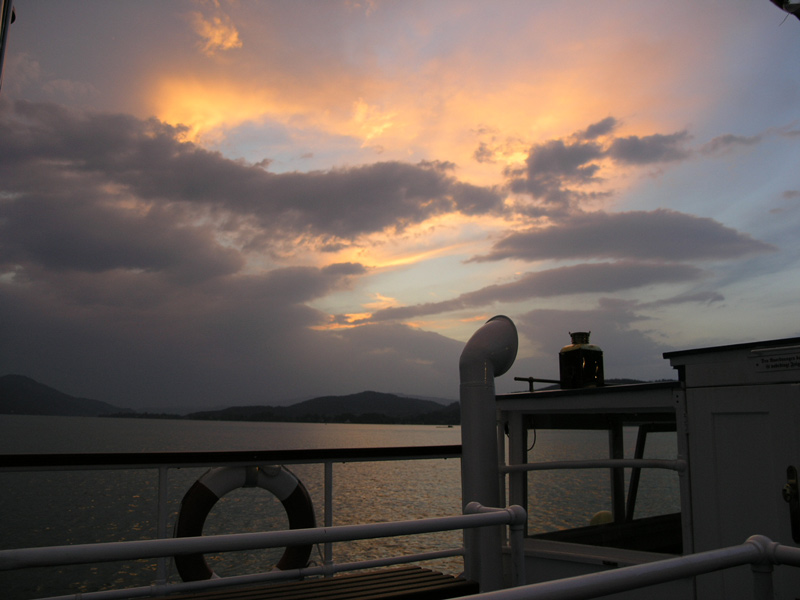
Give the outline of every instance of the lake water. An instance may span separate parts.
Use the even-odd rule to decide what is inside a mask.
[[[18,416],[0,415],[0,453],[214,451],[438,445],[461,444],[460,429],[431,426],[271,423]],[[12,548],[156,538],[158,471],[137,469],[118,471],[71,471],[0,474],[0,547]],[[342,525],[454,515],[461,511],[459,459],[378,463],[374,462],[335,464],[334,469],[334,525]],[[561,471],[530,474],[531,506],[529,529],[540,531],[585,525],[596,511],[608,508],[609,484],[607,471]],[[14,600],[127,586],[149,585],[154,579],[154,560],[0,573],[0,585],[5,597]],[[203,532],[207,534],[281,529],[288,526],[281,505],[270,494],[258,489],[241,489],[224,496],[212,510]],[[335,544],[334,557],[337,563],[455,547],[461,544],[460,532],[424,536]],[[559,460],[606,457],[608,445],[606,436],[600,432],[541,431],[529,455],[531,460]],[[658,471],[644,473],[637,516],[678,511],[676,474]],[[281,550],[207,556],[208,563],[222,576],[267,570],[280,558]],[[169,532],[173,527],[182,496],[205,469],[174,469],[169,471]],[[318,522],[322,524],[323,474],[322,465],[292,465],[291,470],[304,482],[314,502]],[[650,436],[648,458],[674,458],[676,453],[669,437]],[[453,574],[461,571],[461,559],[449,559],[428,565]],[[625,441],[626,456],[632,456],[635,438],[629,431]],[[177,579],[170,565],[170,579]]]

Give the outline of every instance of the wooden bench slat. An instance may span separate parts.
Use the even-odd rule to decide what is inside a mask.
[[[437,600],[451,598],[478,592],[478,586],[476,582],[461,579],[435,571],[414,566],[406,566],[364,573],[342,575],[333,577],[281,583],[267,583],[255,586],[220,589],[189,593],[169,595],[167,600],[348,600]]]
[[[265,583],[243,587],[222,588],[218,589],[177,595],[170,595],[170,600],[215,600],[219,599],[230,600],[244,600],[253,596],[266,597],[270,594],[290,594],[292,590],[314,590],[320,587],[326,588],[337,587],[346,585],[350,586],[367,585],[376,581],[381,582],[400,579],[413,579],[426,575],[425,570],[414,566],[410,566],[370,572],[341,575],[330,578],[319,578],[285,582]]]
[[[226,600],[239,599],[244,600],[252,596],[262,597],[266,593],[288,593],[293,589],[299,588],[313,590],[321,586],[328,587],[336,581],[336,585],[343,585],[344,581],[356,583],[361,581],[365,584],[371,581],[407,577],[418,575],[420,571],[419,567],[410,566],[363,573],[355,573],[344,575],[338,575],[332,578],[306,579],[299,581],[277,582],[272,583],[268,582],[242,587],[221,588],[204,591],[170,595],[170,600],[183,600],[184,598],[194,600],[213,600],[222,599]]]
[[[424,587],[413,587],[406,589],[380,593],[364,596],[353,596],[359,600],[388,600],[392,599],[415,600],[443,600],[471,594],[478,593],[479,589],[477,582],[463,580],[459,580],[454,578],[450,581],[444,581],[437,583],[432,583]]]

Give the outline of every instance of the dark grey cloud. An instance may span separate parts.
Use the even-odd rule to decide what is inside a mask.
[[[640,303],[638,307],[645,308],[655,308],[680,304],[693,303],[704,304],[708,305],[724,301],[725,297],[720,293],[716,291],[699,291],[695,292],[689,292],[651,302],[644,303]]]
[[[473,155],[474,159],[480,163],[491,163],[495,162],[495,153],[489,146],[486,142],[481,142],[478,147],[475,151]]]
[[[477,215],[495,213],[500,213],[503,207],[502,199],[504,195],[500,189],[496,188],[492,188],[480,187],[468,184],[457,182],[452,185],[452,198],[457,211],[465,215]]]
[[[513,176],[512,189],[518,193],[527,192],[536,197],[549,198],[551,194],[560,190],[564,184],[585,184],[595,180],[600,167],[595,161],[603,157],[603,151],[601,145],[591,142],[566,142],[562,140],[551,140],[532,147],[527,158],[525,168],[508,172]]]
[[[690,282],[700,279],[704,273],[701,269],[689,265],[620,261],[612,263],[590,263],[526,273],[513,282],[488,286],[445,301],[384,309],[373,314],[370,320],[377,321],[407,319],[457,310],[489,306],[496,303],[520,302],[531,299],[577,294],[608,293],[631,289],[653,284]]]
[[[685,260],[732,259],[751,254],[774,251],[774,247],[721,224],[715,220],[663,209],[652,211],[634,211],[618,213],[597,212],[580,214],[548,227],[513,233],[498,241],[487,255],[474,257],[472,261],[486,261],[508,259],[518,259],[532,261],[547,259],[620,259],[635,258],[647,260],[681,261]]]
[[[739,147],[744,147],[756,145],[763,140],[763,135],[747,136],[742,136],[731,134],[725,134],[716,137],[702,146],[700,151],[704,154],[720,154]]]
[[[422,166],[396,162],[384,162],[360,167],[321,172],[269,175],[268,185],[264,185],[265,201],[269,208],[252,207],[252,211],[260,220],[265,228],[270,225],[265,221],[267,217],[276,218],[282,225],[293,231],[305,231],[317,235],[333,236],[343,239],[353,239],[360,235],[387,229],[401,231],[406,227],[440,214],[462,211],[471,214],[500,211],[503,196],[500,192],[456,181],[440,169],[428,165]]]
[[[123,269],[164,272],[177,279],[195,280],[235,273],[245,264],[241,254],[216,242],[213,231],[207,226],[188,227],[181,224],[179,214],[155,206],[145,213],[118,209],[97,198],[75,197],[73,191],[63,195],[55,193],[49,196],[21,194],[12,200],[0,202],[0,266],[35,265],[39,268],[57,270],[80,270],[94,272]]]
[[[520,201],[514,207],[517,212],[531,217],[548,216],[552,218],[564,218],[579,210],[582,203],[605,196],[609,192],[585,191],[585,186],[602,182],[602,167],[604,160],[620,164],[642,166],[684,160],[691,156],[691,151],[685,147],[691,137],[684,131],[671,134],[656,134],[645,136],[613,137],[613,131],[620,125],[614,117],[608,117],[565,139],[555,139],[533,145],[530,149],[524,167],[506,169],[510,190],[517,194],[528,194],[535,200],[534,205]]]
[[[689,157],[691,153],[683,145],[691,138],[685,130],[670,135],[656,134],[641,137],[633,136],[613,139],[607,151],[607,155],[619,163],[642,165],[648,164],[683,160]]]
[[[620,124],[614,117],[608,117],[587,127],[584,131],[578,133],[577,137],[587,140],[592,140],[602,136],[608,135],[610,133]]]
[[[322,272],[326,274],[341,275],[358,275],[363,274],[367,271],[364,266],[358,263],[346,262],[348,263],[336,263],[323,268]]]
[[[775,137],[787,139],[791,139],[800,135],[800,130],[795,129],[793,125],[783,125],[785,126],[771,127],[753,135],[741,135],[730,133],[723,134],[715,137],[700,147],[700,152],[705,155],[714,156],[724,155],[739,149],[752,147],[760,144],[771,138]]]

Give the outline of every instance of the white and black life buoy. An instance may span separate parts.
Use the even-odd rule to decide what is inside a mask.
[[[183,498],[175,530],[175,537],[201,536],[205,521],[215,503],[228,492],[243,487],[258,487],[271,492],[280,500],[287,514],[290,529],[308,528],[317,526],[310,496],[304,485],[290,472],[282,467],[220,467],[210,469],[195,482]],[[174,556],[176,568],[183,581],[196,581],[217,577],[201,553]],[[287,547],[276,568],[282,570],[307,567],[312,549],[311,545]]]

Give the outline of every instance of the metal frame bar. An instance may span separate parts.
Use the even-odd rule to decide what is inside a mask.
[[[428,533],[490,526],[515,524],[521,520],[523,508],[497,509],[453,516],[382,523],[262,532],[118,542],[94,543],[5,550],[0,550],[0,571],[28,568],[117,561],[159,557],[169,557],[174,555],[261,549],[265,548],[347,541]],[[478,505],[476,511],[484,508]]]
[[[615,593],[628,591],[748,564],[752,565],[754,578],[753,591],[754,600],[773,600],[772,565],[789,565],[800,568],[800,549],[779,544],[763,536],[755,535],[740,545],[601,572],[465,597],[463,599],[501,600],[587,600]]]
[[[654,468],[672,470],[679,472],[685,471],[687,467],[686,461],[680,459],[676,460],[654,459],[595,459],[590,460],[556,461],[509,465],[500,465],[500,473],[512,473],[528,471],[570,469],[630,468]]]
[[[306,464],[330,462],[360,462],[446,458],[460,458],[462,454],[462,445],[399,447],[310,449],[264,451],[126,453],[50,454],[0,454],[0,472],[27,471],[102,470],[134,469],[168,467],[177,468],[227,466],[244,466],[268,464]]]

